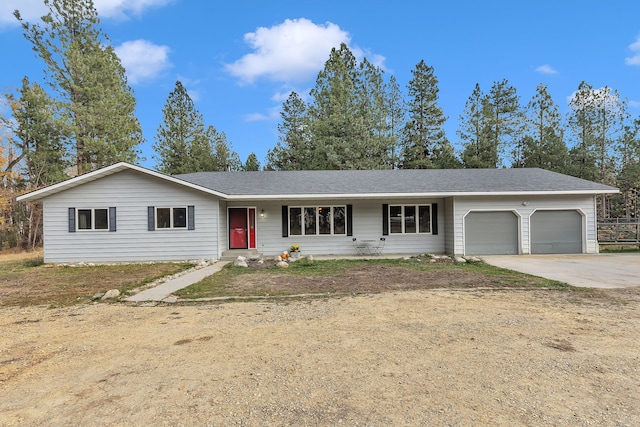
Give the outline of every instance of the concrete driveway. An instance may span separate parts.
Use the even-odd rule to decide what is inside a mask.
[[[488,264],[533,275],[564,282],[574,286],[600,288],[624,288],[640,286],[640,254],[634,253],[622,253],[618,254],[582,254],[560,255],[493,255],[480,257]]]

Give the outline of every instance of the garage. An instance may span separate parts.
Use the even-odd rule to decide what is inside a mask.
[[[582,215],[577,210],[551,210],[549,211],[537,211],[532,214],[530,221],[531,245],[531,254],[537,254],[582,253],[583,249],[582,237],[583,233]]]
[[[465,218],[465,255],[514,255],[519,253],[518,248],[518,218],[512,211],[493,211],[489,212],[471,212]]]

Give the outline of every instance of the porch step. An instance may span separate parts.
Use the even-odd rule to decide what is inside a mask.
[[[261,253],[254,249],[234,249],[223,251],[219,261],[235,261],[238,256],[243,256],[248,258],[255,257],[262,257]]]

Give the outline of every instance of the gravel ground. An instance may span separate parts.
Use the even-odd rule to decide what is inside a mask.
[[[116,304],[96,304],[57,309],[38,307],[0,309],[0,426],[133,425],[239,425],[245,426],[286,425],[451,425],[640,426],[640,308],[637,290],[606,294],[607,298],[581,299],[576,292],[517,290],[478,290],[410,291],[285,303],[255,302],[182,306],[139,306]]]

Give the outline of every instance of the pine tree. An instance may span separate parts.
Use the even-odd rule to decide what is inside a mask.
[[[567,120],[573,139],[573,146],[570,151],[570,162],[569,173],[574,176],[585,179],[592,180],[596,180],[598,176],[598,172],[596,164],[595,149],[597,134],[596,124],[597,114],[597,109],[595,108],[593,96],[593,87],[583,80],[569,102],[570,111]]]
[[[243,171],[259,171],[261,166],[255,153],[254,154],[253,152],[248,155],[247,159],[242,168]]]
[[[42,24],[30,24],[22,20],[19,10],[13,14],[21,22],[25,37],[32,43],[34,50],[45,63],[48,83],[60,97],[61,113],[66,121],[65,133],[78,175],[79,174],[120,161],[136,162],[139,157],[138,147],[143,141],[140,124],[135,116],[135,98],[126,81],[125,72],[107,37],[100,29],[100,22],[92,0],[43,0],[49,11],[42,19]]]
[[[495,167],[501,166],[500,153],[505,153],[522,137],[523,125],[522,114],[520,109],[519,100],[515,87],[510,86],[507,80],[505,79],[494,83],[486,98],[487,107],[491,113],[491,141],[495,151],[498,155],[498,160]]]
[[[620,209],[620,213],[615,216],[625,216],[627,219],[632,217],[637,218],[640,214],[640,119],[637,119],[631,123],[625,125],[619,147],[618,148],[621,154],[621,166],[616,179],[617,185],[620,189],[622,198],[622,205]]]
[[[354,141],[354,152],[361,154],[359,164],[354,163],[353,167],[361,169],[378,169],[390,167],[388,155],[393,142],[389,134],[389,120],[390,112],[388,108],[389,103],[387,99],[387,86],[384,80],[384,73],[381,68],[373,65],[364,57],[359,66],[356,82],[356,99],[363,125],[360,139]]]
[[[356,90],[358,83],[358,77],[355,58],[344,42],[339,49],[333,48],[324,68],[318,75],[315,86],[310,93],[312,100],[308,108],[308,114],[310,122],[311,144],[310,160],[306,169],[358,169],[362,164],[363,153],[359,146],[362,141],[367,139],[364,134],[366,129],[356,95]]]
[[[169,174],[177,174],[193,172],[200,170],[205,170],[213,166],[214,162],[201,167],[194,167],[194,158],[204,158],[211,155],[211,150],[206,145],[211,139],[206,137],[203,118],[201,114],[196,108],[186,89],[181,82],[177,81],[174,89],[169,95],[163,109],[163,121],[158,127],[153,148],[157,154],[157,169],[161,172]]]
[[[406,104],[395,77],[391,76],[386,87],[386,98],[387,124],[389,144],[387,156],[389,165],[391,169],[398,169],[400,165],[401,153],[401,142],[403,127],[405,123],[406,109]]]
[[[306,115],[307,108],[305,103],[296,92],[290,92],[288,99],[284,102],[281,114],[282,122],[278,124],[278,130],[280,134],[279,141],[276,146],[267,152],[267,161],[270,167],[276,170],[298,170],[311,169],[313,165],[310,163],[311,149],[311,145],[309,133],[309,126]]]
[[[567,173],[568,150],[563,138],[562,117],[558,110],[558,106],[554,102],[547,90],[547,85],[539,84],[536,89],[536,93],[527,106],[527,117],[526,122],[527,126],[526,135],[521,140],[520,149],[514,150],[513,167],[536,167],[563,173]]]
[[[14,161],[15,162],[25,159],[26,173],[30,188],[34,189],[60,182],[67,178],[66,170],[69,165],[65,155],[61,126],[55,103],[51,100],[42,87],[35,83],[31,84],[25,76],[20,91],[20,98],[13,101],[13,115],[16,124],[15,133],[19,154]]]
[[[464,147],[462,155],[463,168],[496,168],[498,163],[498,155],[497,146],[493,143],[492,132],[492,111],[487,97],[482,91],[478,83],[476,84],[471,95],[465,104],[464,112],[460,117],[457,133],[462,141]]]
[[[438,81],[433,67],[429,66],[422,59],[412,71],[413,77],[410,81],[408,87],[408,109],[409,119],[405,127],[404,168],[415,168],[419,169],[447,167],[450,163],[453,150],[445,135],[444,126],[447,118],[438,104]]]
[[[213,148],[213,171],[238,171],[242,170],[242,163],[238,154],[233,150],[231,142],[228,141],[224,132],[218,132],[215,127],[209,126],[206,131],[206,136]]]

